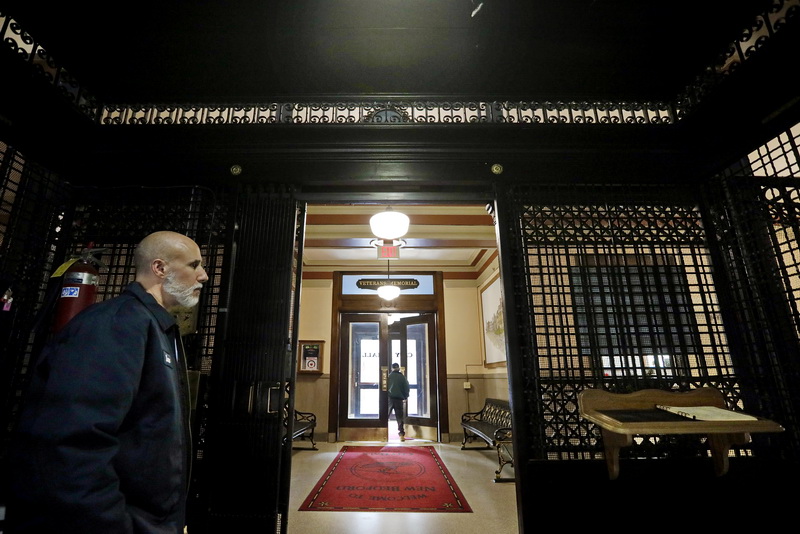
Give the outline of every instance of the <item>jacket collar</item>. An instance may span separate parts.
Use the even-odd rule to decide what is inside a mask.
[[[159,304],[153,296],[146,291],[140,283],[136,282],[132,282],[125,288],[124,292],[130,293],[146,307],[156,319],[161,329],[166,331],[175,326],[176,322],[174,318],[164,307]]]

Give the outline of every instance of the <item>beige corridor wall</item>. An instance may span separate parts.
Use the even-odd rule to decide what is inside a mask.
[[[505,399],[509,398],[508,383],[506,367],[486,368],[483,363],[480,304],[480,289],[484,278],[477,280],[446,280],[444,297],[447,361],[448,415],[451,441],[461,441],[463,434],[460,424],[462,413],[479,411],[487,397]]]
[[[317,418],[316,437],[327,441],[330,374],[330,349],[332,310],[332,280],[303,280],[300,295],[300,313],[297,338],[301,341],[324,341],[321,372],[316,374],[298,372],[295,399],[295,408],[300,411],[313,412]]]
[[[479,308],[480,290],[487,277],[482,277],[477,280],[444,280],[444,303],[447,380],[448,417],[450,432],[446,437],[453,441],[460,441],[462,437],[460,422],[463,412],[480,410],[486,397],[509,399],[506,367],[489,369],[483,366],[483,360],[480,313]],[[328,428],[328,405],[330,381],[330,349],[332,310],[332,280],[304,280],[301,288],[300,313],[298,329],[298,336],[301,341],[324,341],[322,373],[316,374],[298,373],[295,403],[296,410],[314,412],[317,417],[317,436],[323,440]],[[334,441],[336,435],[328,435],[327,440]],[[465,381],[470,383],[470,389],[465,389]]]

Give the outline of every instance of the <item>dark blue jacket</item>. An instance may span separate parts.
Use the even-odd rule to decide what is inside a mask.
[[[389,398],[400,399],[406,399],[409,397],[410,387],[406,377],[398,370],[394,370],[388,374],[388,394]]]
[[[72,320],[40,354],[9,452],[10,486],[6,533],[39,532],[96,534],[153,533],[183,533],[191,449],[187,371],[182,353],[176,353],[177,326],[172,316],[138,283],[130,284],[119,297],[93,305]]]

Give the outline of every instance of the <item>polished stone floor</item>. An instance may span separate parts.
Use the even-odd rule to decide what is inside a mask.
[[[462,451],[459,443],[440,443],[418,440],[410,440],[403,443],[392,441],[390,445],[403,446],[434,446],[474,512],[470,513],[345,512],[298,511],[300,505],[334,459],[343,445],[382,445],[386,443],[368,442],[318,443],[318,451],[294,451],[292,462],[292,477],[288,524],[288,534],[304,534],[315,532],[326,534],[349,534],[357,532],[373,532],[383,534],[468,534],[476,532],[486,532],[485,526],[490,525],[492,534],[518,534],[515,483],[493,483],[497,462],[496,452],[492,450]],[[513,476],[513,469],[508,464],[503,471],[504,476]]]

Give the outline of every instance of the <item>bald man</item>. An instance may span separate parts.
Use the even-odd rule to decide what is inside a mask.
[[[91,306],[72,319],[43,350],[34,370],[9,452],[10,485],[5,528],[6,534],[32,532],[96,534],[151,533],[183,533],[191,454],[187,369],[176,322],[168,310],[178,306],[192,307],[197,304],[203,283],[208,280],[198,245],[188,237],[174,232],[156,232],[143,239],[135,251],[136,278],[119,296]]]

